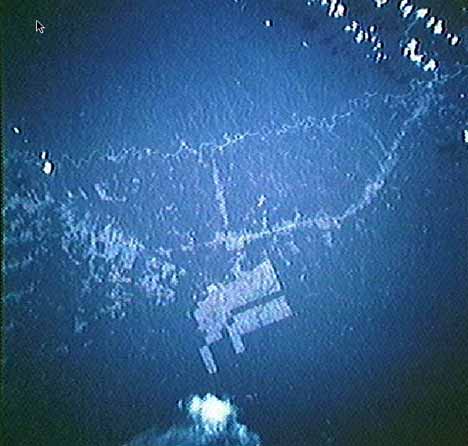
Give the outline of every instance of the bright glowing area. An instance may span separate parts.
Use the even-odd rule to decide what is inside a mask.
[[[201,410],[202,418],[208,422],[213,423],[221,423],[225,422],[227,418],[231,411],[230,404],[220,400],[213,396],[210,396],[203,402]]]
[[[126,443],[130,446],[156,445],[163,446],[261,446],[260,437],[237,420],[237,409],[229,399],[221,399],[210,393],[203,396],[194,395],[187,400],[178,400],[178,408],[187,413],[189,419],[181,425],[175,425],[165,433],[154,433],[155,437],[150,437],[145,433],[140,437],[143,441]]]
[[[211,394],[207,394],[202,399],[198,396],[194,396],[188,404],[188,409],[191,416],[196,420],[200,422],[207,431],[217,431],[222,429],[225,427],[229,417],[234,414],[234,409],[230,402],[222,400]]]

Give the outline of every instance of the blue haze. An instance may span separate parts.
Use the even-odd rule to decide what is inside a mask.
[[[356,44],[342,29],[346,20],[327,17],[326,9],[300,1],[171,0],[128,5],[98,1],[83,7],[64,2],[42,8],[25,6],[2,20],[5,44],[3,136],[5,180],[4,377],[7,440],[13,445],[121,445],[146,432],[145,444],[205,444],[186,425],[187,419],[177,402],[208,392],[230,400],[238,407],[237,419],[266,446],[437,444],[461,446],[468,435],[467,257],[468,235],[468,148],[462,133],[468,128],[467,51],[463,44],[453,47],[418,24],[411,32],[422,35],[424,46],[440,59],[439,71],[427,73],[401,56],[400,45],[409,24],[400,18],[395,5],[376,10],[372,1],[349,3],[349,13],[367,23],[376,23],[391,59],[374,64],[370,47]],[[272,262],[295,316],[245,336],[246,351],[236,356],[227,338],[212,347],[220,371],[209,376],[197,352],[204,340],[192,315],[196,301],[205,298],[209,284],[231,282],[236,264],[249,271],[267,258]],[[466,35],[467,16],[454,1],[453,11],[434,1],[433,8],[461,35]],[[42,171],[42,150],[56,168],[50,177]],[[37,16],[46,25],[45,34],[34,33],[33,24]]]

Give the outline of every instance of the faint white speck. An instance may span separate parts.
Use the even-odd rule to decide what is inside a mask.
[[[257,203],[257,207],[261,207],[265,204],[266,200],[266,196],[265,195],[261,195],[258,199]]]
[[[58,346],[57,346],[55,350],[59,355],[64,356],[68,354],[70,350],[68,345],[64,343],[62,343]]]
[[[75,315],[74,324],[74,332],[75,334],[79,334],[83,333],[86,328],[88,324],[86,321],[76,316]]]

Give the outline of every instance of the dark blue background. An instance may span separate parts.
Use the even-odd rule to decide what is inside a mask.
[[[343,22],[326,17],[326,11],[301,1],[170,1],[133,4],[97,2],[83,7],[71,2],[9,6],[3,21],[3,136],[5,180],[6,275],[4,282],[4,402],[7,445],[119,445],[152,426],[161,433],[180,420],[177,401],[208,392],[231,398],[239,408],[239,419],[262,438],[264,445],[464,445],[468,438],[468,268],[468,147],[461,139],[467,124],[467,52],[427,34],[425,45],[441,58],[440,77],[424,72],[399,56],[400,39],[407,27],[392,8],[375,11],[370,1],[349,6],[355,16],[378,24],[392,60],[380,66],[365,58],[370,49],[357,46],[342,30]],[[208,243],[224,230],[212,177],[212,160],[216,161],[225,189],[230,231],[259,231],[266,216],[270,228],[293,219],[297,212],[311,221],[322,212],[341,217],[378,175],[384,156],[376,137],[399,158],[395,167],[384,171],[385,183],[378,195],[342,221],[341,229],[323,230],[313,223],[294,231],[257,240],[244,247],[243,267],[250,270],[266,257],[271,258],[295,317],[246,337],[246,353],[236,356],[227,340],[212,347],[220,370],[217,375],[207,375],[196,350],[204,343],[193,319],[194,296],[203,297],[209,283],[228,281],[237,253]],[[175,266],[178,284],[160,283],[164,290],[175,289],[175,301],[160,306],[142,278],[151,276],[150,258]],[[435,13],[447,18],[455,32],[461,32],[467,18],[455,1],[452,11],[432,1]],[[46,150],[57,169],[50,178],[42,173],[39,153]],[[104,234],[108,225],[116,229],[112,241],[93,244],[92,234]],[[246,139],[218,151],[224,136],[247,133]],[[116,201],[101,199],[95,184],[104,186]],[[47,27],[43,35],[33,32],[36,17]],[[262,209],[256,207],[256,199],[264,192],[268,200]],[[424,110],[421,117],[411,118],[420,103]],[[274,21],[271,29],[262,25],[265,18]],[[126,255],[136,256],[127,269]]]

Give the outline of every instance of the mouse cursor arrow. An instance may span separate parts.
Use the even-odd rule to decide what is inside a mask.
[[[36,20],[36,32],[38,32],[42,34],[44,33],[45,27],[40,21]]]

